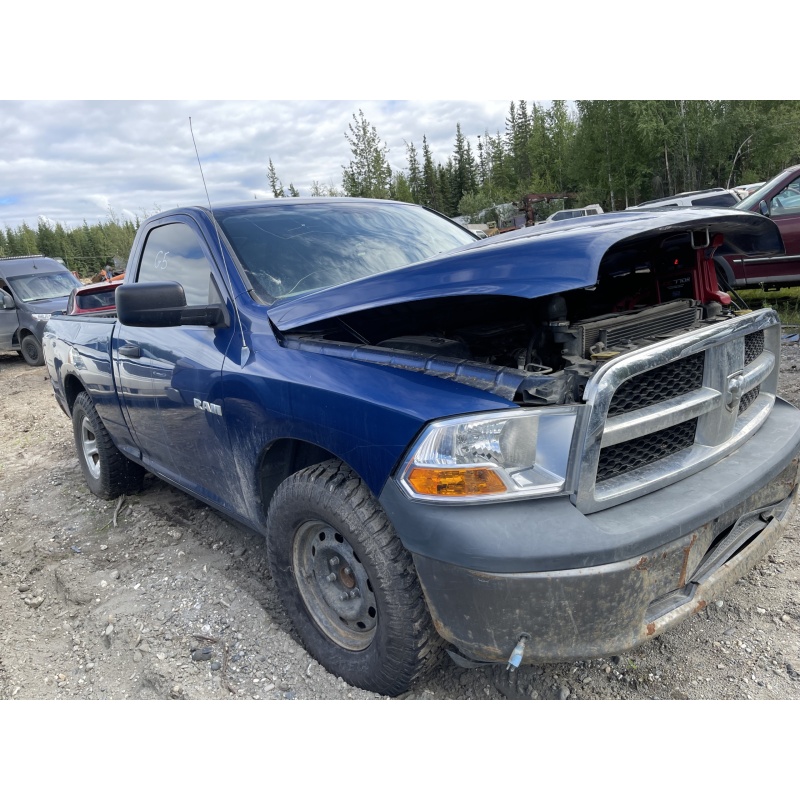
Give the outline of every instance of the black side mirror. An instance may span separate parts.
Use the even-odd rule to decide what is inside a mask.
[[[2,298],[2,309],[7,310],[15,309],[16,305],[12,296],[4,290],[0,290],[0,298]]]
[[[223,307],[218,304],[203,306],[187,306],[183,286],[175,281],[164,281],[119,286],[115,294],[117,317],[122,324],[139,327],[173,327],[183,325],[204,325],[210,327],[215,327],[227,324],[227,316]]]
[[[765,200],[761,200],[759,204],[759,211],[763,216],[770,217],[770,211],[769,206]]]

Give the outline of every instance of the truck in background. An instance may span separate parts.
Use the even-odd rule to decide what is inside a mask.
[[[734,208],[741,210],[757,213],[769,218],[778,226],[784,246],[783,252],[773,253],[747,252],[729,244],[717,251],[716,260],[720,276],[725,283],[734,288],[760,288],[772,289],[784,286],[800,286],[800,165],[794,165],[784,170],[740,201]]]
[[[0,258],[0,350],[17,350],[31,367],[45,364],[41,345],[44,328],[51,315],[65,310],[71,290],[81,286],[81,282],[59,261],[39,255]]]

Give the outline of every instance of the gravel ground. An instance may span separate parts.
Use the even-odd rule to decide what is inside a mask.
[[[241,700],[342,699],[386,699],[352,687],[329,674],[297,643],[272,586],[262,537],[230,523],[199,502],[148,475],[142,494],[107,503],[89,494],[76,463],[70,423],[53,398],[45,367],[31,368],[13,354],[0,354],[0,424],[3,446],[0,450],[0,699],[95,699],[152,698]],[[448,659],[404,699],[800,699],[800,536],[796,521],[776,549],[719,601],[673,631],[636,650],[613,658],[521,669],[512,674],[499,667],[463,671]],[[800,402],[800,348],[784,344],[780,392],[792,402]]]

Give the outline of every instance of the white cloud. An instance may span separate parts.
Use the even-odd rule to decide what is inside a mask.
[[[292,183],[303,195],[309,194],[312,182],[338,185],[351,154],[344,134],[360,108],[388,147],[392,167],[406,169],[406,142],[413,140],[420,154],[423,134],[427,137],[435,161],[445,161],[452,151],[457,122],[476,147],[475,135],[503,129],[509,101],[475,102],[443,101],[218,101],[10,101],[0,102],[0,227],[15,227],[25,221],[30,224],[41,215],[71,227],[106,218],[109,209],[140,219],[153,210],[206,202],[189,123],[190,116],[211,200],[216,203],[270,196],[266,174],[270,157],[285,187]]]

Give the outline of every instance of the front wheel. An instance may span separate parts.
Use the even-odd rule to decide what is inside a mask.
[[[33,334],[28,334],[20,341],[21,355],[29,366],[42,366],[45,362],[44,356],[41,344]]]
[[[379,503],[355,473],[336,460],[304,469],[283,481],[270,504],[267,522],[267,540],[270,569],[283,605],[308,652],[332,673],[360,688],[391,696],[403,693],[434,662],[442,644],[433,628],[410,555],[401,544]]]
[[[89,395],[85,392],[81,392],[76,399],[72,411],[73,430],[76,448],[81,469],[90,491],[103,499],[111,500],[125,493],[133,493],[140,490],[145,471],[142,467],[126,458],[113,443],[99,416]]]

